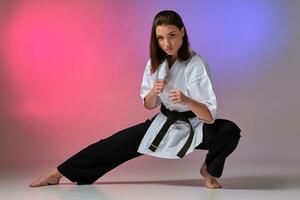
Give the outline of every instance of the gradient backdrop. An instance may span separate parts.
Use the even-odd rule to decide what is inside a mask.
[[[300,137],[298,104],[300,100],[299,86],[300,64],[300,1],[271,0],[189,1],[153,1],[129,0],[123,1],[67,0],[0,0],[0,163],[1,173],[27,169],[41,171],[41,165],[46,170],[54,167],[64,160],[84,147],[120,130],[144,121],[159,111],[158,109],[151,111],[144,109],[139,94],[142,75],[149,53],[149,40],[153,16],[162,9],[173,9],[181,15],[185,24],[193,49],[204,57],[209,64],[218,101],[218,118],[227,118],[237,123],[243,131],[238,149],[227,159],[225,169],[238,170],[254,162],[257,166],[268,164],[272,167],[285,164],[299,164],[299,147]],[[180,173],[187,169],[198,169],[204,159],[205,152],[200,150],[190,154],[181,160],[168,160],[144,156],[131,161],[112,172],[122,178],[122,171],[138,170],[141,177],[144,170],[150,170],[158,174],[175,172]]]

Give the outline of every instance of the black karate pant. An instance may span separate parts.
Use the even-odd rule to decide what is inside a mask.
[[[108,137],[90,145],[80,151],[65,161],[57,167],[58,171],[71,181],[75,182],[79,185],[84,184],[92,184],[103,175],[121,164],[131,159],[135,158],[144,154],[137,152],[140,143],[144,135],[156,116],[151,119],[148,119],[144,122],[122,130]],[[222,174],[226,157],[232,153],[236,147],[241,136],[240,135],[241,130],[234,122],[224,119],[216,119],[213,124],[208,124],[204,123],[203,128],[203,141],[196,149],[208,150],[205,161],[207,167],[207,171],[213,176],[219,178]]]

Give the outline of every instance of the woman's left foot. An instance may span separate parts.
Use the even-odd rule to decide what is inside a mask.
[[[217,182],[216,178],[209,174],[209,173],[206,168],[207,168],[206,164],[204,163],[200,170],[200,174],[204,177],[205,181],[205,186],[210,189],[215,189],[222,188],[222,186]]]
[[[56,168],[55,170],[53,170],[47,174],[43,176],[42,176],[37,179],[33,181],[28,185],[31,187],[38,187],[42,186],[55,185],[59,184],[60,180],[63,176],[63,175],[58,172]]]

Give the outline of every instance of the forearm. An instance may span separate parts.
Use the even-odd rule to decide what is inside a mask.
[[[148,93],[144,99],[144,104],[145,108],[149,109],[150,110],[155,108],[157,104],[157,101],[158,97],[156,93],[155,94],[154,90],[150,90],[152,91]]]
[[[187,105],[191,110],[197,117],[198,118],[206,122],[207,123],[212,123],[213,119],[213,118],[210,111],[209,110],[206,105],[193,99],[188,97]]]

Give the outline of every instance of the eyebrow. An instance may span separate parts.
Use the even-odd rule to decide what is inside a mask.
[[[169,33],[167,34],[169,35],[174,32],[175,32],[177,31],[172,31]],[[163,36],[157,35],[157,37],[161,37]]]

